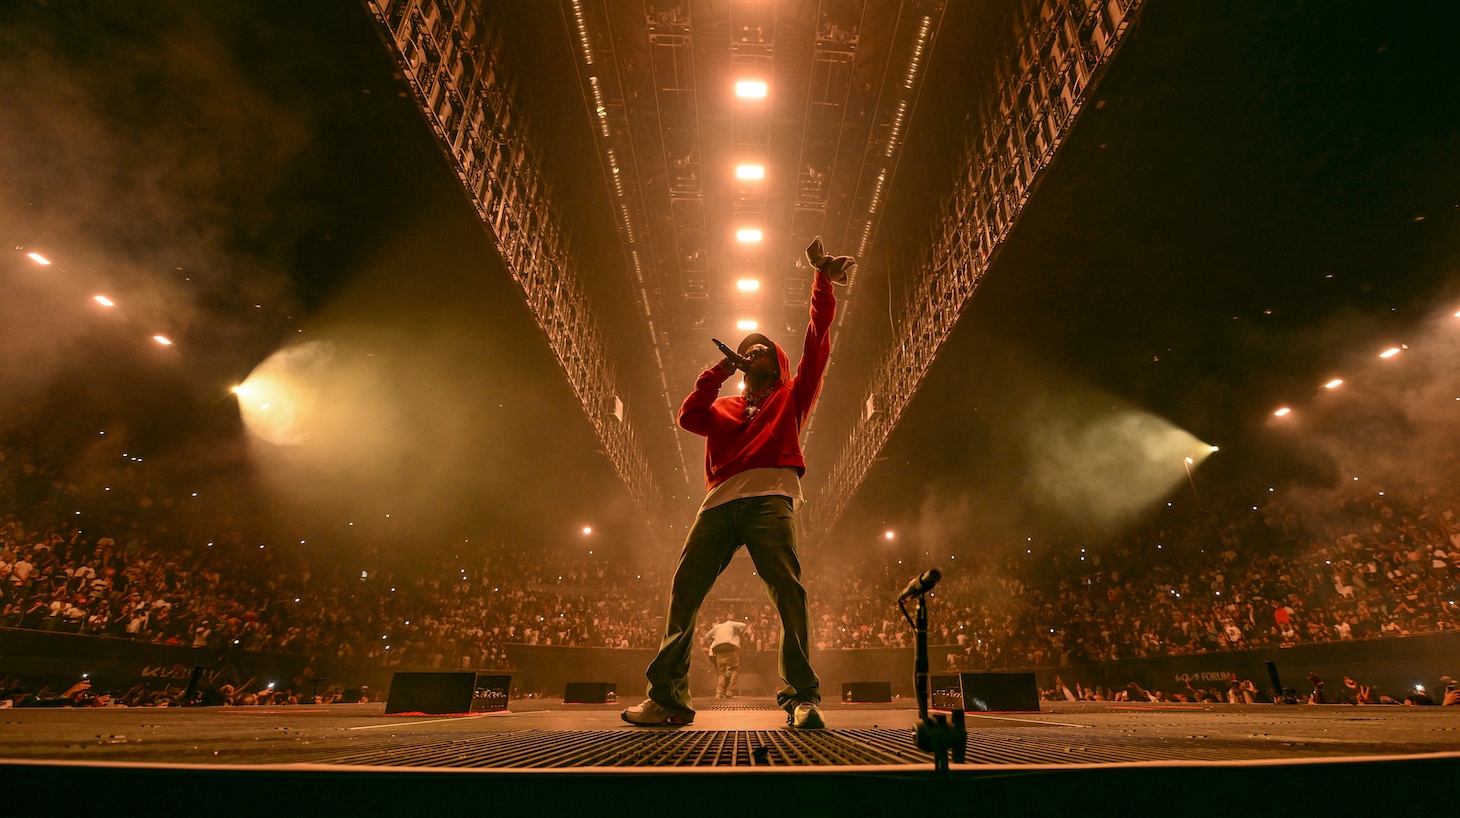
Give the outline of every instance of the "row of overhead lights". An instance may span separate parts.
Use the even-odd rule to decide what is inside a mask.
[[[1403,350],[1408,349],[1407,345],[1402,344],[1397,347],[1391,347],[1378,354],[1379,359],[1388,360],[1400,355]],[[1290,416],[1293,412],[1291,406],[1283,405],[1272,412],[1273,416],[1281,418]],[[1336,389],[1344,384],[1345,380],[1341,378],[1333,378],[1321,387],[1326,390]],[[1455,317],[1460,319],[1460,312],[1456,312]]]
[[[748,104],[765,100],[768,95],[768,86],[766,82],[757,80],[740,80],[735,83],[734,89],[736,98]],[[764,164],[743,163],[735,166],[735,178],[742,182],[764,182],[766,171]],[[765,236],[760,228],[750,227],[739,227],[735,234],[736,240],[743,245],[759,244]],[[742,294],[748,295],[760,291],[760,280],[752,277],[744,277],[737,280],[736,289]],[[758,321],[748,318],[740,318],[736,324],[738,330],[745,331],[753,331],[758,329]]]
[[[91,300],[105,309],[113,309],[117,307],[117,302],[104,294],[94,294]],[[37,265],[44,267],[52,266],[53,262],[49,258],[38,252],[27,252],[26,256]],[[150,337],[154,342],[162,346],[173,346],[174,342],[164,334],[155,334]]]

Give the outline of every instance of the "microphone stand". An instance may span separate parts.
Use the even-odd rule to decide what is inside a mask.
[[[927,643],[927,632],[928,622],[925,595],[917,595],[913,625],[915,632],[915,683],[919,724],[928,721],[928,707],[930,695],[929,686],[929,661]]]
[[[927,640],[928,621],[925,594],[917,594],[914,617],[909,617],[904,601],[899,601],[900,610],[915,630],[915,690],[918,703],[918,722],[915,729],[915,744],[920,749],[933,753],[935,772],[948,776],[950,750],[953,762],[964,763],[966,756],[966,740],[965,711],[961,708],[953,709],[951,724],[947,715],[939,714],[933,718],[929,718],[929,662]]]

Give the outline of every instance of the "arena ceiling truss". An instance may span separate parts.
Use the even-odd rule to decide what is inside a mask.
[[[714,354],[710,338],[737,339],[753,327],[795,349],[805,328],[811,280],[801,250],[818,234],[832,251],[871,256],[945,10],[946,0],[559,0],[617,231],[665,414],[678,462],[653,469],[628,418],[582,280],[584,258],[566,232],[534,150],[529,117],[514,101],[513,66],[503,63],[501,10],[477,0],[365,0],[426,116],[641,513],[657,533],[698,504],[698,456],[686,456],[691,440],[673,428],[679,400]],[[976,78],[980,113],[963,143],[962,162],[918,265],[915,293],[897,324],[893,342],[866,378],[862,411],[840,446],[835,460],[808,513],[810,540],[825,536],[850,502],[1127,30],[1143,0],[1011,0],[1006,45],[991,76]],[[845,323],[856,305],[856,279],[840,295],[839,323]],[[670,476],[671,503],[655,475]]]

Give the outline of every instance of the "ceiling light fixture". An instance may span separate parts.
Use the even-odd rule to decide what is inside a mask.
[[[747,320],[739,320],[736,327],[740,330],[749,331],[755,331],[758,327],[757,321],[745,319]]]
[[[766,98],[768,89],[766,83],[761,81],[742,80],[735,83],[735,93],[737,97],[749,99]]]
[[[736,166],[736,178],[744,180],[759,180],[764,179],[765,173],[764,165],[750,164]]]
[[[737,289],[743,292],[751,292],[758,291],[760,287],[760,283],[758,279],[750,278],[741,278],[736,283]]]
[[[750,228],[743,228],[736,231],[736,239],[743,243],[753,243],[760,242],[764,236],[760,229]]]

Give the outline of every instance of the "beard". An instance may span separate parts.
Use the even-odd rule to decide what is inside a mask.
[[[768,387],[774,383],[777,378],[779,373],[774,370],[768,370],[753,369],[745,374],[745,382],[749,391],[760,391]]]

